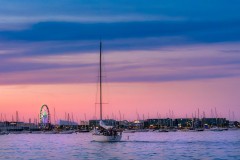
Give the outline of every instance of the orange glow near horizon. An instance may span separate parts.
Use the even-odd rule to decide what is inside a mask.
[[[218,117],[224,117],[229,118],[229,109],[231,112],[230,118],[232,118],[232,111],[235,115],[235,120],[239,120],[240,115],[239,108],[239,101],[240,89],[239,82],[240,78],[229,78],[225,79],[198,80],[190,81],[181,81],[150,83],[110,83],[104,84],[104,102],[109,103],[103,106],[103,114],[105,118],[120,118],[120,113],[125,119],[130,120],[148,118],[157,118],[157,112],[163,117],[169,117],[169,110],[174,112],[174,117],[187,117],[189,118],[193,116],[199,107],[200,110],[200,117],[205,111],[206,117],[211,116],[210,111],[216,107]],[[1,90],[0,95],[1,99],[0,104],[1,112],[4,116],[6,114],[8,120],[12,120],[12,115],[15,119],[15,112],[18,111],[20,120],[24,118],[26,122],[30,118],[37,118],[42,104],[47,104],[50,108],[52,123],[54,120],[54,107],[56,111],[55,120],[64,119],[66,112],[73,116],[75,121],[84,120],[84,114],[86,113],[88,119],[93,119],[95,115],[95,105],[97,95],[97,85],[93,83],[82,83],[80,84],[64,84],[42,85],[4,85],[0,86]],[[96,117],[99,118],[99,107],[96,105]]]

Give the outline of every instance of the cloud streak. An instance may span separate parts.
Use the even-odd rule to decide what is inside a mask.
[[[207,49],[198,50],[204,46],[198,46],[178,47],[174,48],[170,47],[159,50],[145,51],[121,51],[104,54],[104,71],[108,78],[107,79],[108,82],[157,82],[176,81],[191,80],[210,79],[232,77],[240,77],[240,55],[238,54],[234,55],[222,54],[222,48],[235,48],[236,51],[240,48],[238,43],[234,45],[210,45],[203,47]],[[97,82],[98,68],[98,53],[91,54],[85,53],[86,54],[81,53],[79,54],[57,55],[52,55],[25,57],[12,59],[12,58],[1,64],[0,73],[2,77],[0,81],[1,84],[22,83],[26,84],[31,83],[35,84],[40,83],[93,83]]]

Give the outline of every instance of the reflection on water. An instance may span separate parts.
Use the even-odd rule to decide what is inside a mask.
[[[85,133],[66,135],[32,134],[4,135],[0,135],[0,159],[76,159],[153,159],[240,159],[240,130],[236,131],[210,132],[176,132],[160,133],[156,132],[132,133],[127,133],[123,134],[123,141],[119,142],[106,143],[93,142],[91,138],[91,133]]]

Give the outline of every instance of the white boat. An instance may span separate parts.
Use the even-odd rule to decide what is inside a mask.
[[[93,141],[100,142],[117,142],[121,141],[122,136],[121,135],[113,136],[107,136],[99,134],[93,134]]]
[[[99,123],[101,128],[100,130],[98,129],[94,129],[93,136],[92,134],[93,138],[93,141],[102,142],[114,142],[121,141],[122,136],[122,132],[118,132],[114,127],[115,126],[109,126],[105,125],[103,121],[101,119]]]
[[[114,128],[113,126],[109,126],[105,125],[103,121],[101,119],[100,122],[100,126],[103,128],[100,130],[95,129],[93,135],[93,141],[102,142],[116,142],[121,140],[122,136],[122,132],[117,132]]]
[[[96,129],[94,129],[94,131],[92,135],[93,141],[102,142],[116,142],[121,141],[122,136],[122,132],[118,132],[114,126],[107,126],[102,120],[102,87],[102,43],[100,40],[100,61],[99,65],[100,69],[99,68],[100,77],[99,75],[100,83],[99,81],[100,89],[100,120],[99,122],[100,128]]]

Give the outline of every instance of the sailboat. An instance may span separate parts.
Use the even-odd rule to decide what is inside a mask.
[[[102,43],[100,40],[100,61],[99,65],[100,69],[99,71],[100,75],[100,83],[99,81],[100,89],[100,119],[99,123],[100,127],[98,128],[94,128],[93,137],[93,141],[102,142],[114,142],[121,141],[122,136],[122,132],[118,132],[116,128],[113,126],[109,126],[104,123],[102,117],[102,83]]]

